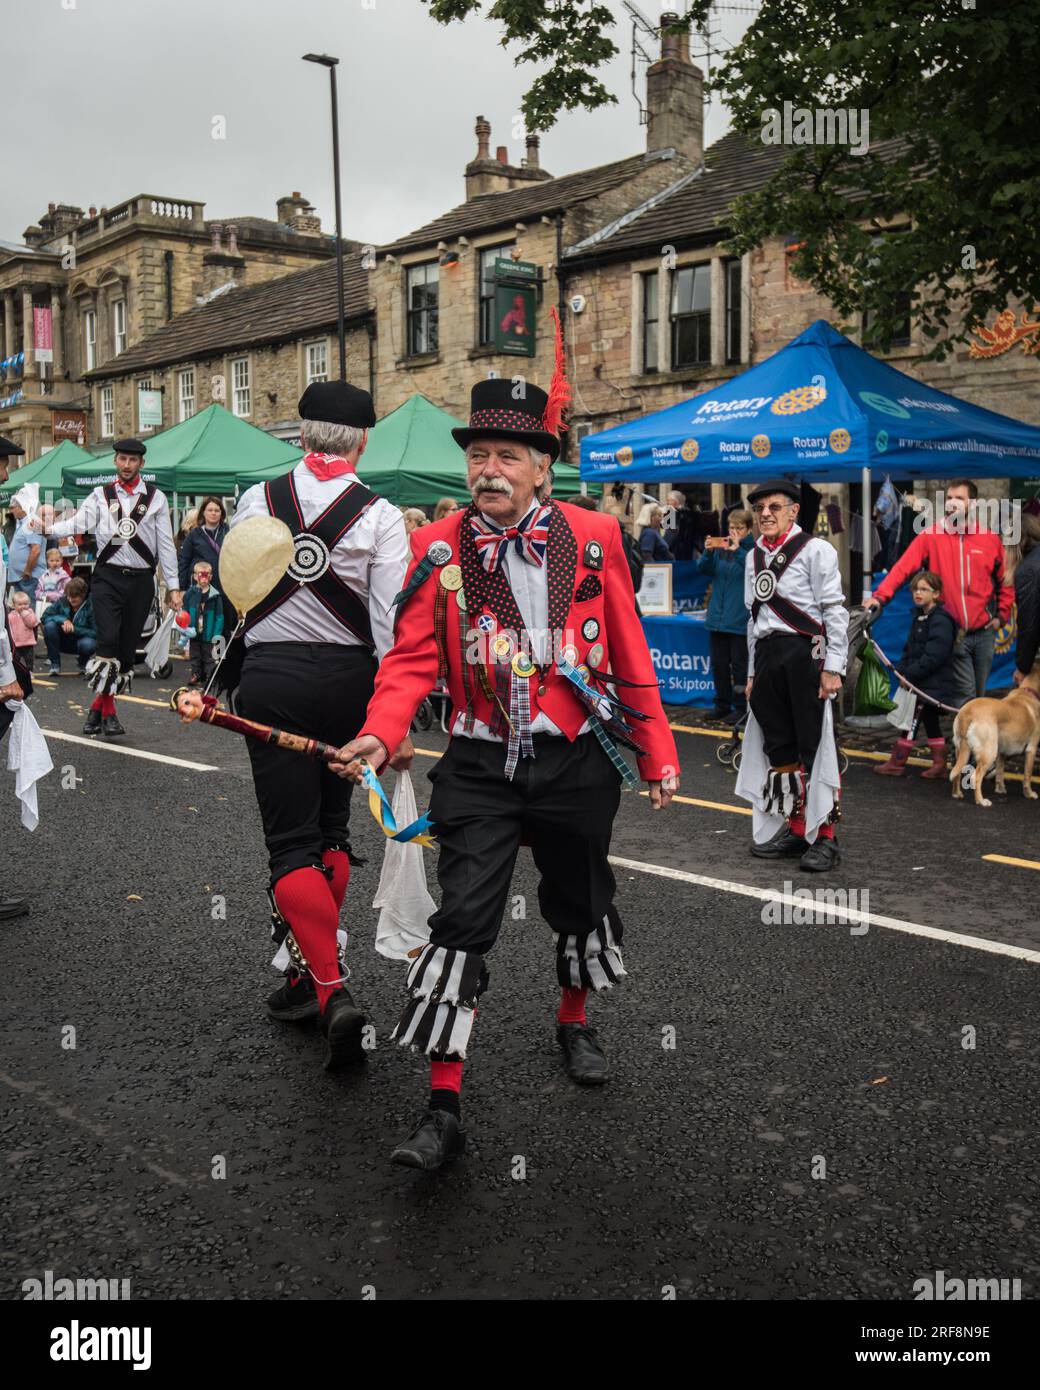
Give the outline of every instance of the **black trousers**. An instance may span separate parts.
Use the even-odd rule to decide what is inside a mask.
[[[564,736],[534,736],[535,759],[521,758],[511,782],[504,777],[505,744],[457,736],[429,775],[434,787],[429,808],[439,849],[438,874],[442,904],[429,920],[433,945],[485,954],[498,937],[521,839],[530,844],[541,879],[538,892],[540,913],[554,932],[582,937],[602,926],[609,909],[614,938],[620,943],[623,929],[612,907],[616,883],[608,859],[611,834],[620,799],[620,777],[594,736],[588,733],[571,744]]]
[[[134,669],[137,647],[154,598],[155,586],[153,570],[121,567],[111,564],[95,566],[90,589],[97,634],[97,653],[99,657],[118,658],[121,672],[128,672]]]
[[[237,705],[243,716],[338,746],[352,740],[361,728],[374,683],[376,661],[367,649],[335,643],[260,643],[246,649]],[[296,868],[322,864],[322,851],[335,845],[349,852],[348,823],[352,783],[333,774],[323,762],[250,739],[247,744],[268,853],[272,884]]]
[[[747,681],[748,655],[746,634],[709,630],[709,644],[715,689],[716,704],[721,708],[734,708],[742,714],[746,707],[745,689]]]
[[[772,768],[800,762],[807,768],[811,766],[821,738],[825,702],[819,698],[819,668],[812,654],[812,639],[795,634],[774,636],[756,641],[754,678],[750,703],[752,712],[762,731],[766,752]]]
[[[937,707],[918,697],[916,701],[913,723],[906,736],[911,742],[915,741],[920,732],[922,725],[927,738],[936,740],[943,737],[940,721],[940,712]]]
[[[196,638],[191,640],[189,646],[192,670],[198,680],[207,683],[213,671],[215,663],[213,652],[213,642]]]

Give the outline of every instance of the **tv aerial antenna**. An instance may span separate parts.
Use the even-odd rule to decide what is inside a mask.
[[[657,60],[662,25],[651,21],[632,0],[621,0],[631,20],[631,67],[630,72],[632,93],[638,107],[640,124],[648,124],[649,114],[640,96],[639,85],[640,64],[644,69]],[[705,62],[705,75],[710,79],[712,56],[712,41],[714,34],[707,25],[698,25],[698,31],[704,43],[704,52],[694,55]],[[675,0],[671,5],[662,4],[662,16],[671,13],[681,16],[685,11],[684,0]],[[705,95],[705,104],[710,106],[711,94],[709,85]]]

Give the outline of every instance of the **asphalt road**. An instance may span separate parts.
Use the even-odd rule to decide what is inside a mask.
[[[1038,808],[1022,798],[1020,781],[989,811],[953,802],[947,785],[873,778],[870,756],[854,757],[847,777],[842,868],[805,886],[851,891],[870,922],[764,921],[761,893],[810,876],[749,858],[750,824],[709,734],[679,733],[683,800],[661,815],[636,793],[624,795],[614,843],[630,979],[589,1010],[613,1061],[613,1084],[596,1093],[575,1089],[563,1075],[552,1032],[556,993],[550,936],[537,914],[535,873],[522,851],[513,891],[527,900],[528,917],[504,923],[463,1086],[470,1152],[450,1169],[428,1176],[390,1167],[387,1153],[417,1116],[427,1089],[425,1062],[386,1041],[403,999],[403,969],[371,951],[382,838],[360,800],[355,806],[355,846],[369,861],[355,872],[347,904],[355,992],[379,1028],[379,1046],[356,1074],[324,1075],[314,1032],[270,1023],[261,1005],[271,987],[263,849],[243,744],[218,730],[182,726],[160,706],[123,702],[128,737],[118,746],[80,742],[83,685],[67,676],[40,689],[32,707],[51,740],[56,769],[41,789],[42,826],[31,836],[19,827],[10,775],[0,771],[5,887],[33,898],[33,917],[0,925],[6,952],[0,1131],[5,1169],[2,1296],[17,1299],[30,1276],[130,1278],[133,1298],[399,1298],[658,1298],[671,1285],[679,1298],[910,1299],[921,1276],[1022,1279],[1022,1298],[1036,1298],[1040,1271],[1036,1146],[1036,988],[1040,963]],[[417,796],[444,737],[418,735]],[[162,702],[164,691],[141,679],[136,696]],[[1033,861],[1033,867],[988,861],[990,853]]]

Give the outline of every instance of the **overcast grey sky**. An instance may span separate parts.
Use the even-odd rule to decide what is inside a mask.
[[[310,50],[338,55],[345,235],[380,243],[418,226],[464,199],[463,168],[475,153],[474,119],[479,112],[492,124],[492,149],[503,143],[518,163],[524,144],[511,138],[520,98],[537,71],[500,46],[501,26],[482,17],[444,27],[433,22],[421,0],[23,0],[3,16],[5,110],[20,129],[0,192],[0,238],[16,242],[52,201],[110,207],[138,192],[205,201],[207,217],[274,216],[277,197],[298,189],[315,204],[327,230],[334,226],[327,72],[299,58]],[[541,162],[554,176],[636,153],[646,146],[630,84],[630,27],[620,0],[607,0],[619,18],[613,37],[621,52],[603,78],[619,103],[595,113],[564,113],[556,127],[542,135]],[[737,39],[749,15],[725,12],[717,24],[721,43]],[[715,101],[708,110],[707,140],[717,139],[728,127],[726,111]],[[642,13],[655,20],[667,4],[643,0]],[[226,120],[226,140],[211,138],[216,116]]]

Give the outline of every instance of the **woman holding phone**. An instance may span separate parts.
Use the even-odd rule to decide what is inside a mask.
[[[704,552],[698,563],[698,571],[713,578],[707,614],[710,650],[715,689],[715,704],[711,713],[729,723],[739,722],[745,715],[748,656],[747,645],[748,613],[744,603],[745,571],[748,555],[753,545],[751,513],[743,510],[734,510],[729,513],[727,537],[707,537]]]

